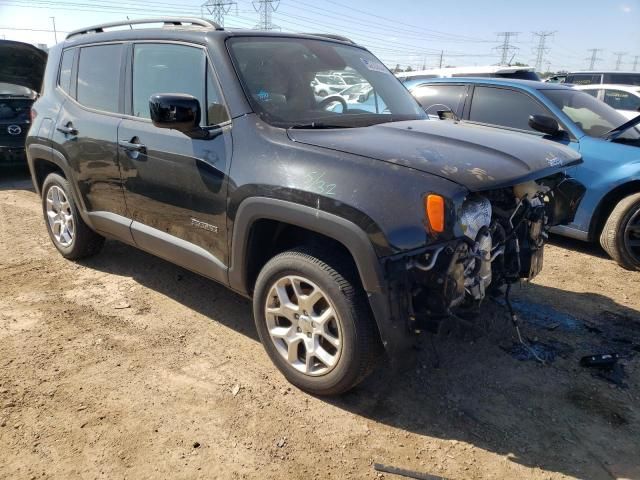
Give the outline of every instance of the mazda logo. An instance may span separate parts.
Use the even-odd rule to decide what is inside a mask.
[[[9,125],[7,128],[7,132],[11,135],[18,135],[22,133],[22,128],[18,125]]]

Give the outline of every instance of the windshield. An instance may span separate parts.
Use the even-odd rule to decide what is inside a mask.
[[[601,137],[610,131],[618,127],[627,122],[627,118],[603,102],[596,99],[590,95],[581,91],[567,89],[565,90],[541,90],[545,95],[559,108],[582,130],[588,135],[594,137]],[[628,131],[625,135],[634,138],[638,138],[639,133],[636,127]]]
[[[341,77],[333,75],[318,75],[317,78],[322,83],[323,83],[331,85],[346,85],[346,84]]]
[[[344,75],[346,76],[342,76],[343,80],[349,85],[355,85],[359,84],[363,82],[363,78],[349,75]]]
[[[362,84],[357,84],[350,87],[341,92],[342,95],[346,95],[364,93],[371,89],[371,86],[367,83],[360,83]]]
[[[360,48],[321,40],[251,36],[231,38],[228,42],[231,56],[246,94],[255,112],[268,123],[281,127],[316,127],[320,128],[365,126],[394,121],[427,118],[417,102],[387,68],[369,52]],[[314,79],[322,77],[321,72],[328,72],[357,74],[366,88],[372,89],[373,106],[364,108],[348,103],[342,97],[334,94],[323,98],[318,97],[314,91]]]

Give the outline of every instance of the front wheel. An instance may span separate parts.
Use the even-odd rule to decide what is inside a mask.
[[[257,279],[253,303],[254,315],[258,332],[262,343],[271,360],[291,383],[304,390],[317,395],[336,395],[351,389],[370,372],[380,351],[380,341],[366,298],[348,262],[344,259],[323,261],[324,255],[313,250],[297,249],[278,254],[264,266]]]
[[[622,267],[629,270],[640,270],[640,193],[636,193],[621,200],[612,211],[601,233],[600,242],[604,250]]]

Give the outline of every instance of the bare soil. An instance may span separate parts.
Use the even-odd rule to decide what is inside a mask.
[[[263,478],[400,478],[374,469],[376,462],[449,479],[479,479],[640,478],[640,272],[626,272],[607,259],[599,248],[557,238],[547,249],[544,271],[533,283],[514,288],[515,305],[523,322],[523,331],[542,355],[554,360],[545,366],[525,359],[527,352],[514,348],[515,336],[502,305],[487,301],[474,330],[451,328],[451,334],[425,341],[412,371],[398,372],[384,365],[352,392],[338,399],[315,398],[290,386],[269,361],[257,339],[249,302],[219,285],[123,244],[108,241],[101,255],[75,264],[58,255],[46,234],[39,200],[23,175],[0,180],[0,479],[131,478]],[[612,351],[621,353],[620,368],[606,379],[578,363],[583,355]]]

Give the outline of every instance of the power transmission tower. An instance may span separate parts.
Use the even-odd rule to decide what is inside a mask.
[[[510,42],[516,38],[519,32],[501,32],[496,35],[504,38],[503,44],[493,49],[501,50],[501,57],[500,64],[505,65],[510,63],[509,56],[512,51],[515,53],[519,48],[515,46]]]
[[[278,9],[279,5],[279,0],[253,0],[253,6],[256,12],[260,13],[260,22],[256,27],[263,30],[272,30],[280,28],[272,23],[272,13]]]
[[[636,71],[639,61],[640,56],[639,55],[635,55],[637,56],[634,56],[633,71]]]
[[[550,50],[545,47],[547,37],[553,36],[555,32],[547,31],[541,31],[539,32],[532,32],[535,37],[536,35],[539,39],[538,46],[536,50],[536,56],[535,67],[536,71],[541,71],[544,59],[544,55]]]
[[[614,56],[615,54],[617,57],[615,69],[616,71],[620,70],[620,66],[622,65],[622,57],[628,53],[629,52],[614,52]]]
[[[237,10],[237,2],[232,0],[209,0],[201,5],[201,9],[206,9],[210,15],[212,15],[214,21],[220,25],[224,27],[224,21],[225,15],[229,13],[230,9],[235,5]]]
[[[589,66],[588,70],[594,70],[596,62],[601,60],[601,58],[598,58],[598,53],[602,51],[602,49],[589,49],[586,51],[591,52],[591,56],[585,59],[589,61]]]

